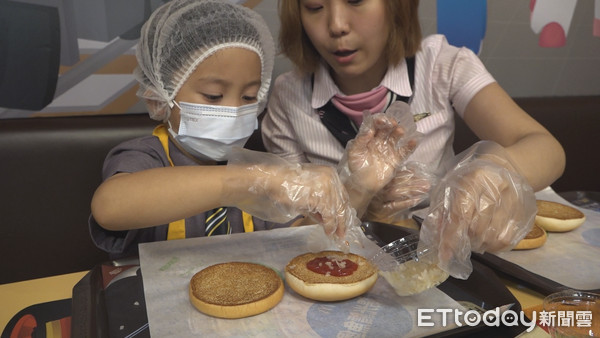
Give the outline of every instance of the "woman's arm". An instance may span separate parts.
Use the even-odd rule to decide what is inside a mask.
[[[505,148],[520,174],[524,176],[535,191],[541,190],[551,184],[562,175],[565,165],[565,153],[558,141],[540,124],[519,107],[505,91],[496,82],[488,85],[475,95],[466,108],[463,119],[476,136],[483,140],[492,140]]]

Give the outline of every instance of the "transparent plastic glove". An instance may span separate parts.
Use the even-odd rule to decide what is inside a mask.
[[[235,171],[234,178],[223,183],[225,194],[224,200],[256,217],[269,221],[283,223],[291,220],[299,215],[307,216],[323,226],[326,234],[341,242],[345,240],[346,231],[348,227],[361,225],[356,215],[356,211],[351,207],[348,196],[334,168],[309,164],[292,164],[274,154],[247,150],[240,148],[234,148],[231,153],[227,166],[227,170]]]
[[[471,252],[496,252],[511,250],[531,229],[537,209],[533,190],[510,162],[503,148],[492,141],[480,141],[456,157],[447,173],[431,193],[430,210],[421,227],[420,236],[423,245],[438,247],[439,267],[457,278],[466,279],[472,271],[470,256]]]
[[[397,172],[395,177],[381,190],[375,195],[369,204],[365,218],[371,220],[392,224],[412,217],[412,209],[421,203],[429,201],[429,194],[431,187],[437,184],[438,178],[429,170],[425,164],[412,161],[408,161]]]
[[[421,136],[416,130],[416,126],[408,105],[398,100],[388,108],[385,113],[371,114],[366,112],[361,126],[355,138],[348,143],[346,150],[338,166],[340,177],[349,193],[361,196],[359,205],[354,205],[359,215],[363,214],[372,196],[394,178],[397,170],[414,151]]]

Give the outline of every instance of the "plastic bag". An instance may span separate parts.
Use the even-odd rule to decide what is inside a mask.
[[[308,217],[322,225],[327,235],[333,237],[341,244],[346,240],[347,229],[351,227],[359,227],[360,223],[355,211],[350,204],[348,195],[341,182],[335,168],[310,164],[297,164],[291,163],[273,154],[248,150],[240,148],[234,148],[230,156],[226,170],[232,171],[234,178],[222,183],[225,196],[224,200],[252,215],[264,220],[281,223],[285,223],[301,215]]]
[[[365,219],[392,224],[411,218],[413,209],[422,205],[426,206],[429,202],[429,193],[431,188],[437,184],[438,178],[427,166],[422,163],[411,161],[401,167],[397,172],[395,177],[379,192],[374,196],[369,205]]]
[[[408,105],[400,101],[396,101],[383,113],[372,114],[365,112],[363,122],[356,137],[348,143],[346,150],[338,166],[338,171],[343,182],[350,195],[359,216],[363,215],[372,197],[391,181],[395,177],[398,170],[414,151],[422,134],[417,132],[413,116]]]
[[[424,246],[438,247],[438,266],[456,278],[466,279],[472,271],[470,256],[471,252],[495,252],[511,250],[532,228],[537,208],[533,190],[526,181],[518,172],[501,146],[491,141],[480,141],[458,155],[448,166],[449,170],[430,194],[431,202],[429,212],[425,218],[420,231],[420,238]]]

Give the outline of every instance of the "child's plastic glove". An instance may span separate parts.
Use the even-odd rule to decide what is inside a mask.
[[[271,153],[253,151],[239,148],[234,148],[228,162],[226,170],[232,170],[234,178],[222,183],[225,193],[224,202],[237,207],[256,217],[269,221],[282,223],[290,221],[300,215],[309,217],[323,226],[326,234],[341,242],[345,240],[346,231],[347,227],[360,226],[360,220],[356,217],[356,212],[350,204],[348,195],[341,182],[335,168],[310,164],[293,164]]]
[[[393,224],[403,220],[411,218],[413,208],[422,203],[429,201],[429,194],[431,187],[436,185],[438,178],[422,163],[411,161],[404,164],[397,172],[395,177],[380,191],[373,198],[368,207],[365,219]]]
[[[372,197],[395,177],[397,170],[414,151],[421,134],[417,132],[413,117],[407,104],[397,100],[383,113],[371,114],[367,112],[356,137],[348,143],[346,150],[338,166],[340,177],[349,193],[361,198],[353,200],[360,202],[354,205],[359,215],[364,213]]]
[[[519,174],[502,147],[492,141],[480,141],[454,158],[446,174],[432,191],[429,213],[425,218],[420,231],[420,238],[423,245],[437,247],[439,260],[438,266],[456,278],[466,279],[472,271],[470,256],[471,252],[495,252],[511,250],[532,228],[537,210],[534,192],[525,179]]]

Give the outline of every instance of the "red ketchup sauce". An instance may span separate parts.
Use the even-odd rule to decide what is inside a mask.
[[[358,269],[358,264],[348,259],[344,259],[342,260],[334,258],[324,257],[318,257],[306,263],[307,269],[320,274],[340,277],[341,276],[347,276],[351,274]]]

